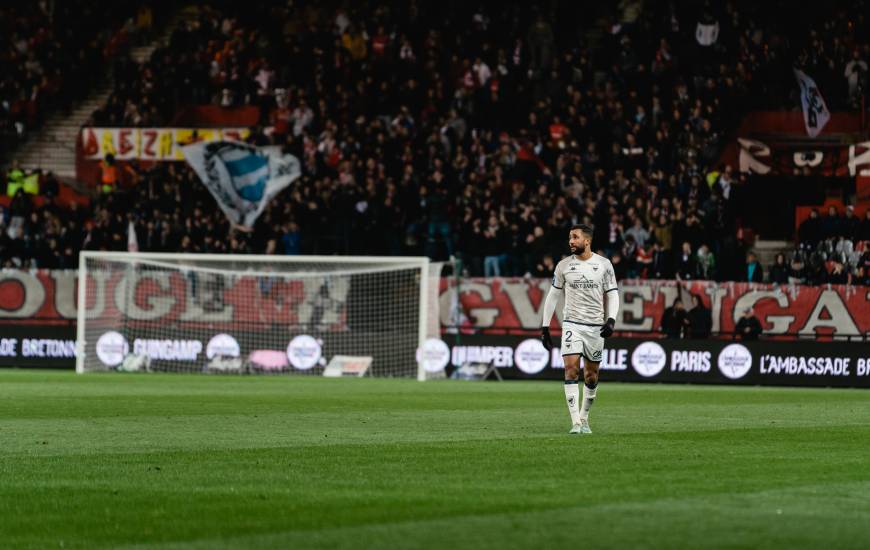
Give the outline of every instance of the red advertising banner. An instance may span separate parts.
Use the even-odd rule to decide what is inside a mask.
[[[679,296],[689,309],[691,294],[697,294],[711,311],[713,332],[731,333],[745,308],[752,307],[767,335],[818,335],[857,336],[870,332],[870,287],[835,285],[818,286],[776,285],[749,283],[720,283],[709,281],[686,282],[649,280],[626,280],[620,282],[620,310],[615,329],[625,332],[659,332],[663,312]],[[458,302],[467,325],[483,329],[515,330],[519,329],[536,330],[540,325],[544,298],[550,287],[549,279],[504,279],[466,279],[458,286],[452,281],[443,280],[440,311],[442,326],[456,325],[456,299],[451,309],[451,294],[458,293]],[[560,306],[555,316],[561,317]],[[555,319],[552,326],[559,326]]]
[[[264,289],[253,277],[240,277],[226,287],[201,274],[195,278],[181,274],[141,273],[128,277],[119,273],[97,273],[98,278],[89,278],[88,314],[91,318],[121,316],[138,323],[188,322],[218,326],[223,323],[269,326],[280,324],[317,324],[339,329],[346,324],[348,304],[353,294],[350,283],[331,286],[329,303],[323,305],[318,283],[309,281],[275,282]],[[699,296],[712,313],[713,333],[731,333],[745,308],[752,306],[767,335],[815,336],[820,335],[851,337],[870,334],[870,287],[837,285],[811,286],[734,283],[627,280],[620,282],[621,305],[616,327],[619,332],[658,332],[663,311],[679,296],[689,308],[691,293]],[[506,330],[536,331],[540,325],[543,303],[551,284],[548,279],[498,278],[467,278],[458,283],[451,279],[441,279],[439,309],[442,329],[463,326],[465,332],[494,332]],[[0,271],[0,324],[67,324],[76,318],[77,271]],[[132,292],[136,300],[125,299]]]
[[[736,150],[733,146],[726,149],[726,163],[738,166],[740,172],[760,174],[835,176],[841,177],[870,176],[870,142],[858,142],[849,144],[814,142],[803,140],[784,141],[769,139],[753,139],[739,136],[736,145]]]
[[[86,282],[88,287],[87,316],[92,319],[122,319],[137,326],[172,323],[208,324],[219,327],[224,324],[270,327],[276,325],[296,325],[314,323],[332,330],[341,329],[345,322],[346,303],[349,284],[340,282],[330,284],[331,301],[323,306],[320,296],[321,281],[306,279],[291,281],[274,280],[262,285],[265,280],[251,276],[238,276],[228,285],[225,277],[201,273],[196,275],[173,272],[150,272],[96,271]],[[78,272],[58,270],[23,271],[5,270],[0,273],[0,323],[11,322],[18,324],[61,324],[76,319]]]
[[[81,153],[84,160],[101,160],[111,153],[117,161],[131,160],[152,161],[184,161],[182,150],[184,146],[197,141],[209,142],[219,140],[242,141],[250,135],[250,129],[243,127],[211,128],[108,128],[86,127],[81,130]]]
[[[753,112],[745,116],[736,132],[737,140],[726,145],[720,157],[720,164],[729,164],[743,172],[759,174],[784,175],[803,175],[853,177],[857,175],[870,176],[870,142],[861,141],[857,138],[862,132],[860,116],[849,112],[832,113],[831,118],[819,135],[814,138],[807,137],[801,112]]]

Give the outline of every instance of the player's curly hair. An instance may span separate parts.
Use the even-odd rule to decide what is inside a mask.
[[[586,234],[591,240],[593,236],[593,227],[589,225],[585,224],[575,224],[571,226],[569,231],[578,230],[582,231],[585,235]]]

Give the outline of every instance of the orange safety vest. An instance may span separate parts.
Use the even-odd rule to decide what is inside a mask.
[[[107,193],[113,192],[117,183],[118,173],[117,165],[111,164],[111,165],[104,161],[101,164],[101,181],[102,185],[101,188],[102,192]]]

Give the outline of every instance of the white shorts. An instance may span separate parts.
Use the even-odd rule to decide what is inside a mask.
[[[604,345],[604,338],[600,337],[601,326],[591,326],[565,323],[562,328],[561,352],[562,356],[571,355],[582,355],[585,359],[596,362],[601,361]]]

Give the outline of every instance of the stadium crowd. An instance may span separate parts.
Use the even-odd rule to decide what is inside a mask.
[[[75,101],[83,99],[91,88],[102,80],[104,59],[127,51],[131,43],[151,31],[154,17],[153,4],[159,10],[165,2],[161,0],[126,2],[114,2],[106,0],[67,0],[60,2],[45,0],[8,0],[0,5],[0,112],[0,161],[44,122],[48,114],[55,109],[69,110]]]
[[[256,144],[279,144],[302,160],[303,176],[273,201],[250,233],[231,227],[192,171],[182,164],[166,163],[147,168],[133,165],[133,184],[100,197],[89,209],[34,208],[26,194],[17,195],[2,220],[15,236],[4,230],[0,243],[3,264],[72,268],[79,248],[126,250],[132,221],[140,250],[285,254],[427,254],[435,258],[459,257],[469,275],[548,276],[565,251],[568,227],[581,222],[595,226],[595,248],[612,258],[618,277],[783,281],[832,282],[836,252],[851,255],[865,251],[870,219],[844,222],[803,251],[764,270],[751,252],[755,233],[729,202],[733,190],[745,184],[743,177],[717,161],[724,137],[747,109],[792,108],[798,103],[791,62],[814,72],[832,108],[849,105],[865,87],[868,33],[863,0],[820,17],[805,15],[812,32],[801,36],[779,24],[782,3],[666,3],[623,0],[616,8],[559,3],[551,12],[518,1],[487,9],[485,4],[424,2],[364,3],[347,10],[302,3],[265,2],[241,6],[231,2],[212,2],[141,66],[122,56],[115,64],[115,89],[106,104],[91,116],[94,126],[149,126],[169,124],[180,105],[204,103],[259,106],[262,118],[251,139]],[[869,257],[864,253],[845,270],[847,280],[860,281]],[[817,249],[824,241],[832,250],[823,260]],[[835,251],[840,240],[851,240],[851,249]]]

